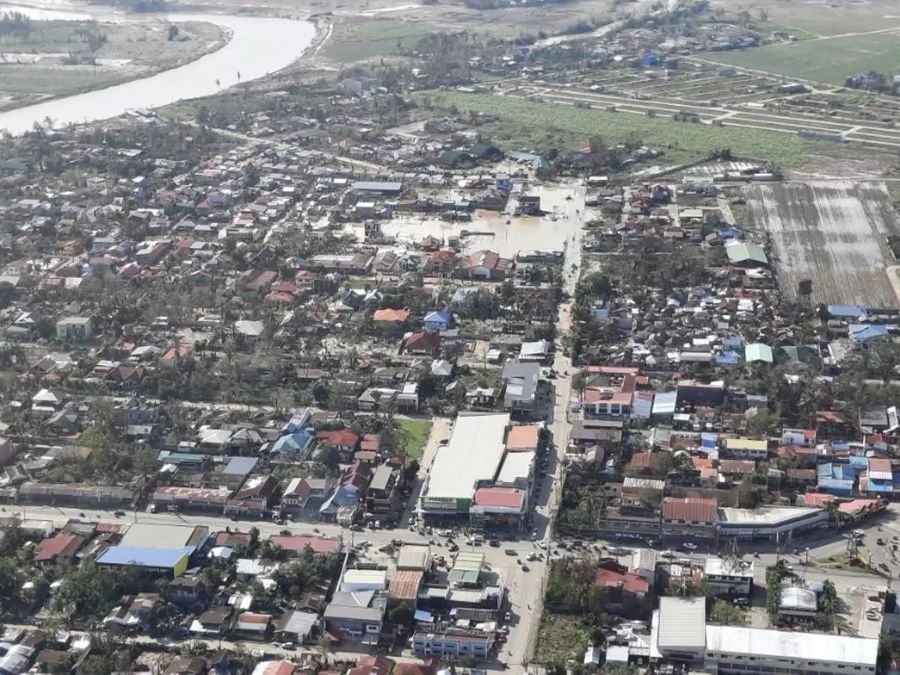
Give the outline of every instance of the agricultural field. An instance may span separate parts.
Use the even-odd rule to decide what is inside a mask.
[[[824,148],[826,144],[807,141],[793,135],[752,128],[720,127],[671,121],[637,114],[526,100],[522,98],[484,94],[470,94],[448,91],[429,91],[415,95],[420,105],[493,114],[498,118],[497,123],[480,127],[481,131],[508,149],[541,150],[562,142],[570,149],[582,148],[591,136],[599,134],[611,144],[629,141],[636,141],[666,149],[664,164],[671,164],[699,159],[727,147],[737,156],[773,162],[783,167],[803,166],[813,152]]]
[[[432,28],[423,23],[390,19],[377,19],[356,23],[341,24],[335,29],[336,33],[322,51],[322,55],[337,61],[347,63],[365,60],[370,58],[395,54],[403,47],[412,48],[423,38],[432,33]]]
[[[900,24],[895,31],[818,39],[739,50],[701,53],[697,57],[719,63],[803,80],[842,85],[847,77],[862,72],[875,71],[891,76],[900,64]]]
[[[881,308],[900,308],[900,302],[889,274],[893,259],[886,244],[886,237],[900,235],[900,219],[893,207],[891,195],[883,182],[838,181],[826,183],[790,183],[748,186],[746,194],[749,221],[757,227],[766,229],[771,238],[774,262],[780,287],[786,296],[793,299],[798,298],[798,283],[804,279],[812,280],[812,303],[817,304],[853,304]]]

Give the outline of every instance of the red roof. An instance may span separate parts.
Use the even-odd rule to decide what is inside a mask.
[[[649,592],[649,583],[636,575],[629,573],[624,573],[602,567],[597,570],[593,584],[602,588],[615,588],[619,587],[628,592],[637,594]]]
[[[287,551],[299,553],[304,550],[307,545],[311,547],[313,551],[319,554],[337,554],[340,550],[340,540],[312,535],[273,535],[269,537],[269,541],[279,546]]]
[[[431,333],[420,332],[410,335],[405,344],[405,349],[408,351],[433,352],[437,352],[440,346],[441,338],[438,333]]]
[[[475,495],[475,504],[481,506],[519,509],[523,508],[525,496],[522,490],[510,488],[488,487],[476,490]]]
[[[76,534],[66,532],[62,532],[50,538],[42,541],[36,546],[33,560],[36,562],[50,561],[58,557],[72,557],[81,547],[85,541],[84,537]]]
[[[317,433],[317,440],[333,445],[342,446],[355,447],[359,441],[359,437],[349,429],[343,429],[339,430],[322,430]]]
[[[672,520],[711,523],[717,521],[717,503],[715,499],[709,498],[680,498],[668,497],[663,500],[662,513],[664,520]]]
[[[870,458],[868,462],[868,468],[870,472],[879,472],[892,473],[892,464],[890,459],[884,458]]]
[[[648,452],[640,452],[632,455],[630,462],[630,466],[638,468],[647,468],[651,466],[652,458],[652,453]]]
[[[381,309],[374,312],[373,317],[373,321],[386,322],[402,322],[407,320],[409,316],[409,311],[405,309]]]
[[[388,675],[394,667],[395,663],[392,659],[382,656],[365,656],[360,660],[359,665],[349,670],[347,675]]]
[[[808,506],[822,506],[828,503],[836,502],[837,499],[834,495],[822,493],[808,492],[803,497],[804,503]]]
[[[695,469],[713,468],[713,460],[709,458],[705,457],[691,457],[692,463]]]

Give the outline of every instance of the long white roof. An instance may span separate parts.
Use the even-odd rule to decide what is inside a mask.
[[[707,625],[706,630],[706,651],[730,654],[741,654],[793,659],[799,656],[809,660],[839,664],[876,665],[879,641],[875,639],[854,637],[830,634],[804,633],[730,626]]]
[[[438,449],[431,470],[426,498],[473,499],[476,483],[481,480],[494,481],[505,452],[505,431],[510,422],[509,414],[461,414],[456,419],[452,435],[448,444]]]

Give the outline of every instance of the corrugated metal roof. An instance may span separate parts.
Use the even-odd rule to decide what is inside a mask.
[[[657,641],[659,648],[691,648],[702,649],[706,643],[706,636],[705,632],[706,624],[705,598],[692,598],[660,597],[658,637]]]

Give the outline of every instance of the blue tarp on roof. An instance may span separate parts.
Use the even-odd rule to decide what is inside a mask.
[[[130,566],[154,568],[173,568],[179,561],[193,553],[195,547],[163,548],[133,547],[127,546],[110,546],[97,560],[98,564]]]
[[[849,440],[831,440],[830,444],[833,450],[849,450]]]
[[[701,433],[701,447],[706,448],[713,449],[717,447],[718,439],[718,434],[714,433],[706,432]]]
[[[893,485],[892,481],[869,479],[868,482],[868,492],[889,493],[893,492]]]
[[[859,343],[865,343],[872,340],[885,337],[889,334],[886,325],[876,324],[850,324],[849,329],[849,335],[852,340]]]
[[[849,460],[850,464],[863,470],[865,470],[868,466],[869,459],[864,456],[854,455],[850,455]]]
[[[848,495],[852,493],[853,481],[847,480],[842,480],[830,478],[824,479],[820,478],[818,482],[818,489],[821,491],[834,494]]]
[[[716,358],[716,364],[723,366],[731,366],[738,365],[740,357],[736,353],[732,352],[728,352],[728,353],[721,355]]]
[[[845,305],[835,304],[833,305],[828,305],[827,310],[830,316],[837,318],[858,318],[866,315],[866,309],[857,305]]]

